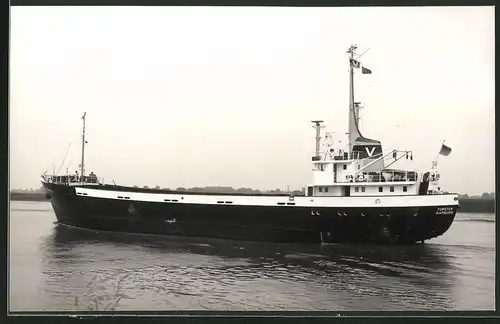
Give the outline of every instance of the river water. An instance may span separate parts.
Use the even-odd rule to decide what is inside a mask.
[[[53,225],[55,215],[49,202],[25,202],[13,201],[10,206],[9,229],[9,310],[17,311],[125,310],[129,311],[170,310],[276,311],[285,310],[353,311],[374,310],[493,310],[495,306],[495,214],[459,214],[449,231],[442,236],[420,245],[401,247],[333,245],[329,246],[242,242],[210,239],[172,238],[95,232]]]

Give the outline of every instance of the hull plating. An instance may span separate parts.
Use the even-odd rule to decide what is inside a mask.
[[[457,205],[448,205],[400,207],[311,207],[289,206],[261,206],[193,204],[181,202],[171,202],[167,203],[144,201],[124,200],[79,196],[75,192],[75,188],[48,183],[42,183],[48,192],[58,221],[63,224],[97,230],[149,234],[174,235],[277,242],[324,243],[360,243],[405,244],[417,242],[440,236],[448,230],[455,216],[457,209]]]

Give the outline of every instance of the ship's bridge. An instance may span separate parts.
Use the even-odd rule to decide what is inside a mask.
[[[405,151],[393,150],[384,155],[378,154],[374,156],[366,157],[358,152],[349,153],[338,149],[334,149],[327,152],[320,152],[312,157],[312,164],[313,178],[312,185],[308,187],[307,196],[318,196],[395,195],[405,195],[416,194],[419,188],[418,184],[419,178],[419,174],[413,170],[401,170],[387,168],[401,159],[408,159],[412,158],[411,151]],[[380,169],[379,165],[386,165]]]

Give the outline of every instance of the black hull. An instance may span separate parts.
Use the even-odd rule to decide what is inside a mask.
[[[310,207],[264,206],[218,205],[206,205],[182,203],[170,203],[133,201],[77,196],[73,187],[43,182],[59,223],[93,230],[147,234],[172,235],[258,241],[307,243],[367,243],[390,244],[410,244],[440,236],[448,230],[455,217],[457,206],[395,207],[368,207],[316,208],[314,212]],[[437,215],[437,207],[447,207],[453,210],[447,214]]]

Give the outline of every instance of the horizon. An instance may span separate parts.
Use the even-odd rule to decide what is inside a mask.
[[[351,43],[358,43],[358,54],[370,49],[360,60],[373,74],[355,76],[356,100],[364,102],[366,108],[361,111],[361,131],[364,136],[381,141],[385,151],[395,148],[413,150],[415,168],[429,168],[443,139],[452,150],[451,155],[439,157],[442,189],[451,192],[495,192],[494,102],[494,11],[492,7],[306,8],[252,7],[243,8],[227,7],[11,7],[9,188],[35,188],[44,170],[76,171],[80,159],[81,115],[87,111],[86,173],[94,172],[108,181],[130,186],[146,183],[170,188],[215,186],[241,188],[302,188],[312,180],[310,160],[315,146],[310,120],[323,119],[328,130],[341,134],[347,129],[348,79],[348,57],[346,51]],[[483,163],[477,173],[467,172],[471,155]],[[334,33],[354,18],[358,23],[339,34]]]

